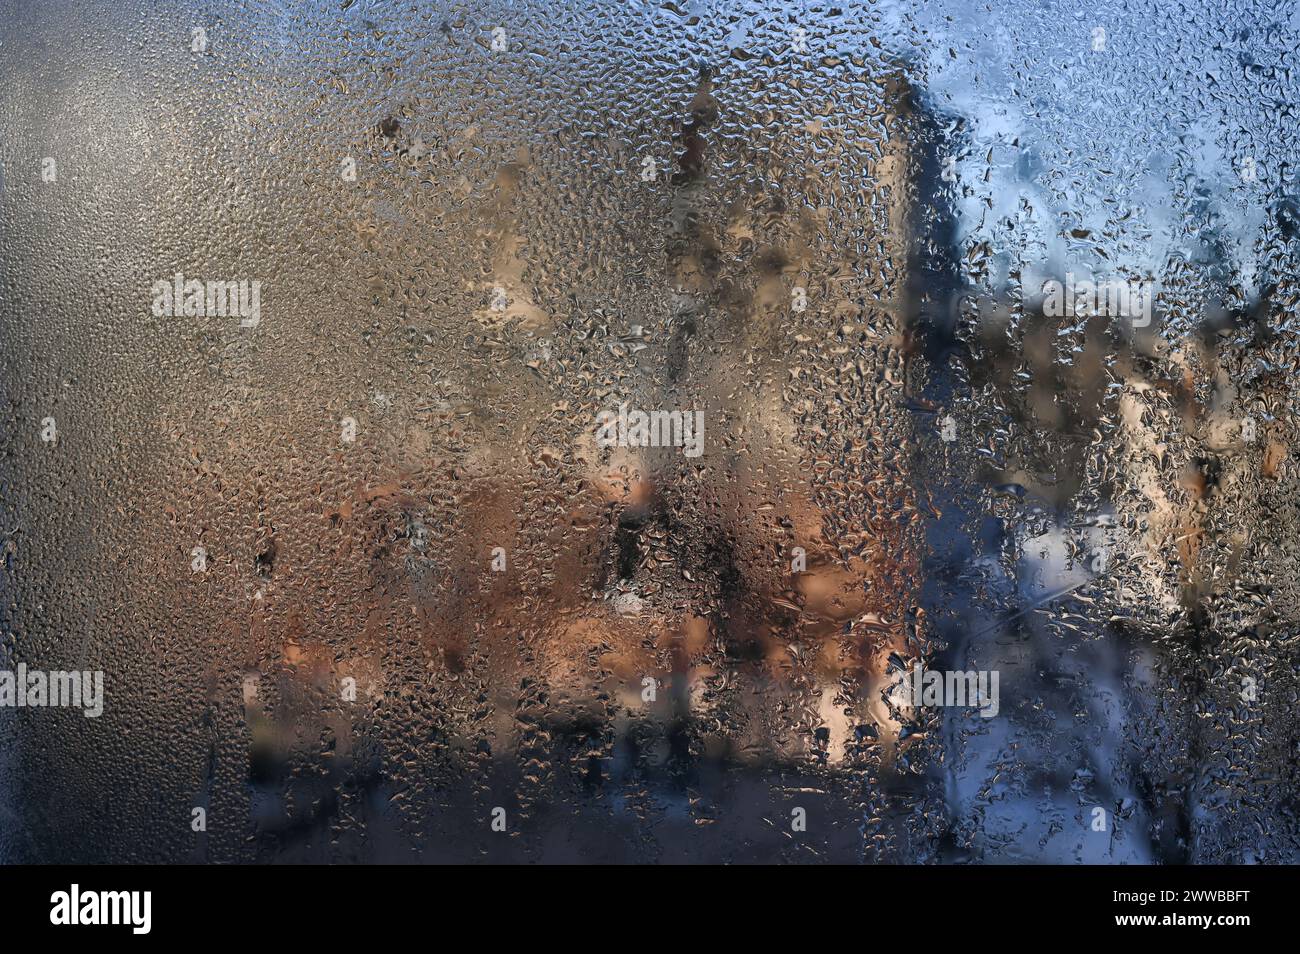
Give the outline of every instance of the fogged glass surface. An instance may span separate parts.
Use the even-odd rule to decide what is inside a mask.
[[[0,7],[0,668],[16,674],[0,710],[0,860],[19,861],[1295,862],[1297,838],[1296,287],[1296,14],[1293,5],[1184,3],[572,3],[9,3]],[[34,703],[22,672],[102,672],[102,707]]]

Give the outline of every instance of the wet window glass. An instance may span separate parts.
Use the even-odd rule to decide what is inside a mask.
[[[131,3],[5,3],[0,57],[0,860],[29,862],[682,861],[1245,863],[1296,860],[1297,358],[1296,12],[1270,3],[761,4],[745,2]]]

